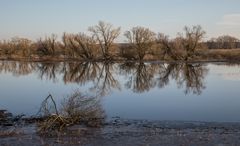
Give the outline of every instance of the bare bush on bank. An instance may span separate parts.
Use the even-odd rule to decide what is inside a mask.
[[[101,106],[99,98],[87,96],[78,91],[76,91],[69,95],[63,100],[61,105],[59,109],[52,95],[49,95],[42,103],[39,113],[40,117],[43,120],[39,120],[37,125],[38,127],[38,132],[41,134],[57,131],[60,131],[65,129],[70,126],[81,124],[91,127],[99,127],[103,124],[105,119],[105,115],[104,111]]]
[[[26,38],[13,37],[12,39],[8,40],[0,41],[0,54],[2,54],[8,56],[15,55],[24,56],[26,57],[30,55],[32,50],[33,50],[33,42],[30,40]]]

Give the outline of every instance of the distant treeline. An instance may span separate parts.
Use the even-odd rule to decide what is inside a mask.
[[[232,36],[226,35],[222,36],[221,36],[217,38],[213,38],[206,42],[207,47],[210,49],[235,49],[240,48],[240,40]]]
[[[4,40],[0,41],[0,55],[1,59],[16,59],[20,58],[25,59],[38,59],[40,60],[45,58],[54,59],[58,58],[65,59],[92,60],[143,60],[147,59],[170,60],[182,60],[186,61],[193,60],[203,52],[203,50],[210,49],[229,49],[240,48],[240,42],[237,38],[230,36],[221,36],[215,39],[212,39],[206,42],[203,41],[204,35],[206,34],[200,25],[189,27],[185,27],[183,33],[179,33],[176,37],[170,39],[167,35],[160,33],[156,33],[147,28],[138,26],[131,29],[124,33],[126,44],[115,43],[120,34],[120,27],[113,27],[111,24],[100,21],[97,25],[88,28],[89,34],[81,33],[74,34],[72,33],[64,33],[60,41],[55,34],[34,41],[24,38],[15,37],[10,40]]]

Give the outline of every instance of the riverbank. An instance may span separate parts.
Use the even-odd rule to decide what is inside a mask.
[[[140,61],[147,62],[191,62],[239,62],[240,60],[240,49],[210,49],[212,50],[206,49],[208,50],[201,50],[196,52],[196,54],[195,58],[186,61],[184,60],[174,60],[168,59],[162,60],[160,56],[158,55],[146,55],[144,59]],[[92,60],[86,59],[76,58],[72,58],[61,56],[44,56],[40,57],[35,55],[36,56],[26,57],[21,57],[15,55],[11,56],[0,56],[0,60],[16,61],[20,61],[39,62],[69,62],[73,61],[78,62],[100,62],[109,61],[114,62],[131,61],[136,62],[140,60],[128,59],[120,57],[116,57],[116,56],[108,60],[106,60],[102,58],[90,59]]]
[[[187,122],[165,121],[158,121],[136,120],[126,120],[118,118],[115,118],[110,121],[105,123],[101,128],[91,128],[79,125],[72,126],[63,131],[54,133],[50,133],[42,135],[37,133],[35,124],[23,125],[17,128],[16,134],[13,133],[9,135],[1,135],[3,133],[12,130],[17,127],[1,127],[0,142],[0,145],[120,145],[158,145],[162,146],[171,145],[217,145],[237,145],[240,141],[240,123],[218,123],[196,122]]]

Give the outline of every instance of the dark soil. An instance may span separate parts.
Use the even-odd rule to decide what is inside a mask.
[[[1,126],[0,131],[0,145],[32,145],[61,145],[59,146],[67,145],[90,145],[88,146],[97,145],[113,145],[117,146],[126,145],[138,145],[175,146],[187,145],[202,146],[200,145],[209,146],[236,146],[240,144],[240,123],[217,123],[195,122],[154,121],[136,120],[125,120],[117,118],[107,122],[100,128],[92,128],[80,125],[76,125],[68,128],[62,131],[54,131],[43,133],[38,133],[36,124],[23,124],[16,126]]]

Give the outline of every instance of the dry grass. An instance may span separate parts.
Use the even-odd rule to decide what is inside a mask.
[[[213,59],[218,60],[222,60],[235,61],[239,61],[240,59],[240,49],[212,49],[214,50],[209,50],[207,54],[207,56],[209,60]]]

